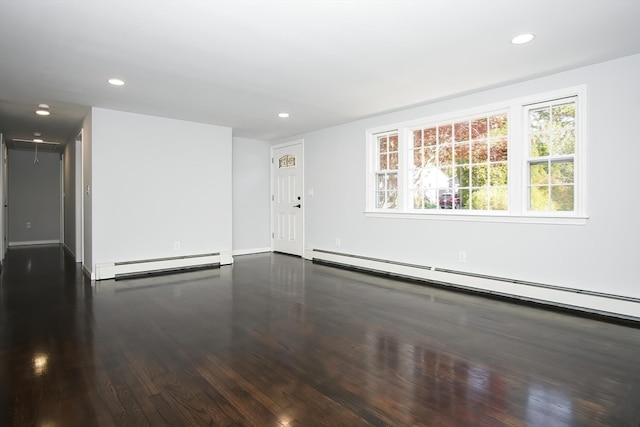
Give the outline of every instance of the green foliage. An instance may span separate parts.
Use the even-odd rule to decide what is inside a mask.
[[[432,202],[427,199],[424,200],[424,206],[423,204],[424,209],[435,209],[437,208],[437,204]]]
[[[548,187],[530,187],[530,209],[536,211],[548,211],[549,209],[548,191]]]
[[[575,103],[571,103],[531,110],[529,114],[530,152],[531,157],[540,157],[554,155],[573,154],[575,150]]]

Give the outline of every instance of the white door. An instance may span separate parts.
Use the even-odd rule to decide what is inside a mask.
[[[303,157],[302,142],[297,142],[293,144],[274,147],[272,151],[272,203],[273,209],[272,214],[273,222],[273,251],[280,252],[301,256],[303,255],[303,210],[304,206],[303,193]]]

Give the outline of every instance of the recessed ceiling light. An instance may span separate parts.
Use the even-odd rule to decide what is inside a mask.
[[[115,78],[112,78],[108,80],[108,83],[115,86],[122,86],[126,83],[123,80]]]
[[[42,134],[39,132],[34,132],[34,137],[40,137]]]
[[[535,38],[535,34],[526,33],[525,34],[521,34],[515,37],[511,40],[511,43],[516,45],[525,44],[531,41]]]
[[[49,106],[46,104],[40,104],[39,103],[38,108],[35,112],[37,114],[42,116],[46,116],[50,115]]]
[[[278,117],[283,118],[288,118],[290,116],[289,113],[288,113],[283,112],[278,114]]]

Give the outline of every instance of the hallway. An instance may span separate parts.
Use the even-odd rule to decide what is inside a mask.
[[[9,249],[0,282],[0,425],[5,426],[288,426],[621,426],[638,427],[640,413],[640,329],[605,322],[318,265],[294,257],[268,253],[235,257],[234,265],[215,269],[136,279],[87,283],[76,263],[68,261],[59,245]]]

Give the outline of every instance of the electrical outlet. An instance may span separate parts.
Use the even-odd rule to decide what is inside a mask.
[[[26,228],[29,229],[33,226],[32,225],[31,222],[26,222]]]
[[[181,245],[179,241],[175,241],[174,244],[174,251],[179,251],[181,249]]]
[[[340,247],[341,245],[341,240],[340,238],[336,238],[336,247]]]
[[[467,255],[466,251],[459,251],[458,256],[458,261],[461,263],[465,263],[466,261]]]

